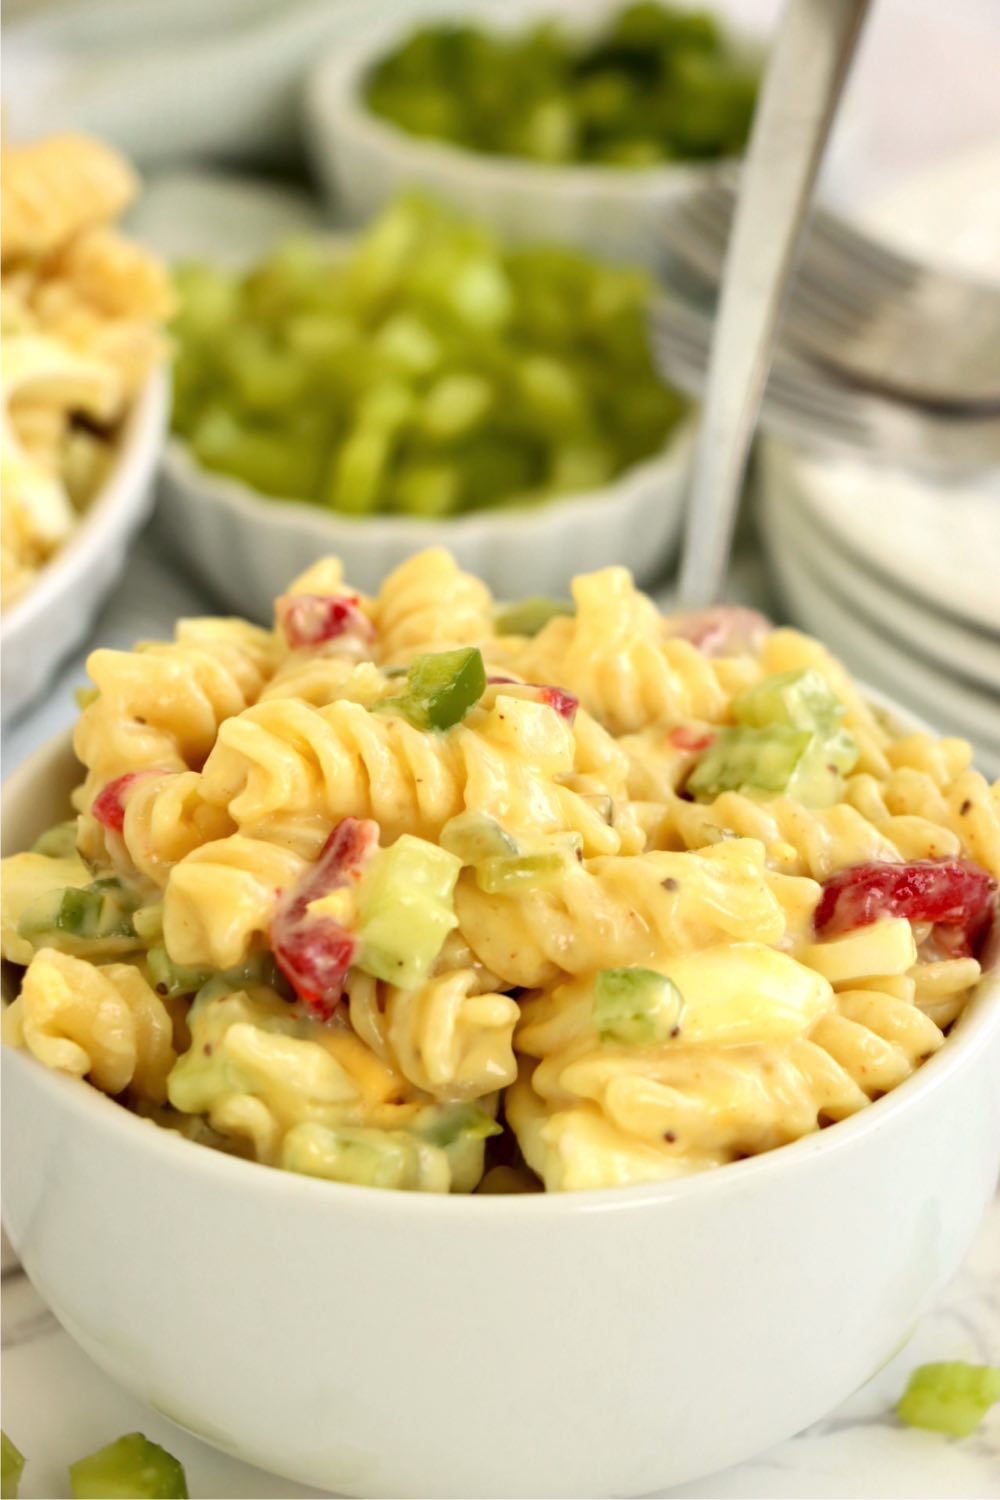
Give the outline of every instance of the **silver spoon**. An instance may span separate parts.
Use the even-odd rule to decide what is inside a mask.
[[[778,318],[822,154],[870,0],[787,0],[767,65],[750,138],[724,267],[687,512],[678,601],[683,608],[699,608],[719,599],[726,571],[743,474],[771,357]]]

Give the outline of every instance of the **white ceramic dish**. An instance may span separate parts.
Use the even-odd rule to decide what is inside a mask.
[[[978,764],[989,774],[1000,774],[1000,718],[995,695],[980,693],[919,655],[920,640],[905,644],[889,630],[878,628],[865,614],[862,605],[850,599],[826,581],[817,565],[815,545],[796,547],[773,514],[771,504],[765,500],[765,548],[791,616],[807,630],[827,641],[855,674],[864,676],[881,690],[899,697],[915,712],[934,720],[950,733],[969,739],[976,748]],[[933,621],[924,628],[933,631]]]
[[[426,521],[394,516],[344,517],[310,503],[272,500],[236,480],[204,469],[183,443],[173,438],[166,446],[159,482],[158,537],[231,608],[258,620],[270,619],[274,600],[297,574],[328,552],[340,556],[352,586],[374,593],[387,573],[417,550],[435,545],[449,548],[461,566],[482,578],[499,597],[566,593],[572,576],[615,562],[630,567],[641,584],[661,572],[679,533],[693,446],[693,422],[687,418],[672,434],[663,453],[634,466],[601,490],[552,500],[530,508],[486,510],[448,520]]]
[[[86,637],[101,605],[123,569],[129,543],[148,514],[153,501],[153,478],[167,420],[170,384],[164,371],[154,371],[126,417],[118,443],[119,451],[108,478],[90,504],[69,540],[43,569],[28,592],[4,610],[0,619],[0,665],[4,717],[13,717],[44,689],[59,663]]]
[[[778,485],[768,487],[767,441],[760,448],[761,490],[766,493],[769,517],[766,541],[772,550],[806,557],[827,585],[880,630],[909,644],[953,681],[957,678],[988,694],[1000,694],[1000,637],[976,631],[950,615],[934,610],[928,603],[894,585],[867,559],[842,547],[811,518],[800,514],[793,505],[781,504],[787,493]]]
[[[615,8],[603,0],[501,0],[412,0],[388,20],[383,15],[323,55],[308,79],[306,101],[311,150],[320,178],[333,202],[352,224],[366,221],[397,191],[418,186],[461,205],[513,240],[555,239],[609,257],[657,266],[656,228],[665,209],[719,164],[680,162],[639,171],[585,164],[558,167],[509,157],[492,157],[439,141],[415,137],[370,113],[361,97],[361,85],[373,62],[425,21],[454,18],[500,30],[515,30],[553,16],[574,31],[590,32]],[[749,51],[753,42],[722,18],[735,43]]]
[[[984,981],[947,1046],[906,1083],[852,1119],[780,1150],[675,1183],[552,1196],[446,1199],[322,1183],[222,1156],[139,1119],[88,1086],[4,1049],[5,1216],[28,1274],[71,1334],[103,1369],[171,1420],[231,1453],[307,1483],[354,1496],[631,1496],[723,1468],[804,1428],[865,1381],[897,1350],[961,1262],[994,1187],[1000,1150],[1000,983]],[[66,737],[37,752],[6,788],[5,848],[20,849],[64,810],[75,767]]]

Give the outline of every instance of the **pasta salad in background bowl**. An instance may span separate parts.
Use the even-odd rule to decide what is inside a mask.
[[[1000,992],[994,975],[1000,793],[971,768],[968,747],[902,723],[870,701],[818,642],[737,608],[664,618],[620,567],[576,578],[572,598],[501,606],[442,549],[406,561],[371,596],[350,587],[336,558],[317,562],[276,600],[271,629],[232,619],[181,620],[174,641],[96,653],[73,745],[53,744],[13,778],[6,800],[2,951],[16,973],[4,1019],[7,1228],[30,1274],[71,1332],[103,1367],[186,1428],[281,1474],[350,1494],[637,1494],[733,1463],[809,1424],[878,1369],[958,1265],[995,1183],[1000,1146]]]
[[[113,224],[139,189],[130,165],[110,148],[85,136],[63,135],[3,149],[2,312],[4,352],[2,379],[3,423],[0,445],[2,469],[2,650],[5,711],[16,712],[43,687],[58,661],[81,639],[124,562],[126,545],[152,504],[152,478],[166,421],[167,385],[159,366],[165,348],[161,327],[173,304],[166,270],[150,253],[120,234]]]

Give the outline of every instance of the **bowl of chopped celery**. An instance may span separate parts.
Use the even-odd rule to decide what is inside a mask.
[[[402,186],[420,185],[475,211],[505,235],[525,239],[555,237],[609,257],[657,264],[656,227],[669,205],[719,164],[740,157],[749,131],[759,77],[759,48],[747,36],[732,36],[708,13],[646,1],[624,6],[584,3],[570,7],[553,0],[462,0],[417,0],[386,21],[383,17],[320,59],[308,82],[307,110],[316,164],[332,198],[352,222],[363,222]]]
[[[560,593],[574,573],[615,559],[648,582],[662,567],[677,535],[691,452],[692,427],[683,398],[663,385],[653,366],[644,314],[652,288],[645,272],[603,263],[556,245],[505,246],[490,230],[429,199],[409,195],[389,206],[356,240],[302,239],[285,244],[240,275],[203,264],[177,268],[173,432],[161,473],[160,525],[168,545],[232,607],[264,619],[284,582],[324,552],[337,551],[357,585],[370,589],[409,554],[429,545],[445,545],[503,596]]]

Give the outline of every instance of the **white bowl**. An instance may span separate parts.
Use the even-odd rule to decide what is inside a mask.
[[[324,554],[339,555],[352,586],[374,593],[385,575],[414,552],[429,546],[447,546],[462,567],[482,578],[500,598],[566,593],[572,576],[615,562],[630,567],[641,584],[661,573],[680,529],[693,447],[694,421],[688,417],[672,432],[662,453],[632,467],[601,490],[542,502],[532,507],[485,510],[446,520],[423,520],[387,515],[348,517],[307,502],[276,500],[260,494],[239,481],[204,468],[181,440],[171,439],[166,446],[158,487],[157,534],[167,546],[230,607],[257,620],[270,619],[274,601],[290,580]]]
[[[552,1196],[443,1198],[332,1184],[269,1169],[199,1147],[136,1117],[86,1084],[50,1071],[25,1053],[4,1050],[5,1218],[27,1272],[66,1328],[103,1369],[171,1420],[230,1453],[299,1481],[351,1496],[632,1496],[727,1467],[805,1428],[865,1382],[902,1344],[961,1263],[995,1185],[1000,1147],[1000,986],[995,975],[982,984],[946,1046],[900,1087],[853,1118],[773,1152],[671,1183]],[[64,811],[76,772],[66,738],[48,744],[9,781],[5,847],[17,850]]]
[[[154,370],[127,414],[117,443],[119,450],[108,478],[93,498],[68,541],[43,568],[27,592],[0,614],[0,668],[3,684],[4,717],[17,715],[46,685],[58,665],[86,637],[99,608],[123,570],[129,544],[149,512],[153,499],[153,477],[166,426],[170,385],[164,370]]]
[[[511,157],[491,156],[437,140],[413,136],[369,111],[362,97],[362,84],[373,63],[424,21],[458,19],[500,31],[515,30],[552,16],[572,30],[591,33],[612,8],[605,0],[503,0],[412,0],[392,15],[358,27],[352,39],[342,38],[319,61],[307,80],[306,113],[311,154],[323,185],[340,213],[353,223],[364,222],[400,190],[422,187],[471,211],[512,240],[553,239],[614,259],[637,261],[656,268],[660,260],[655,234],[665,208],[718,169],[722,162],[679,162],[640,170],[587,164],[557,166]],[[737,45],[744,44],[740,32],[725,22]]]

